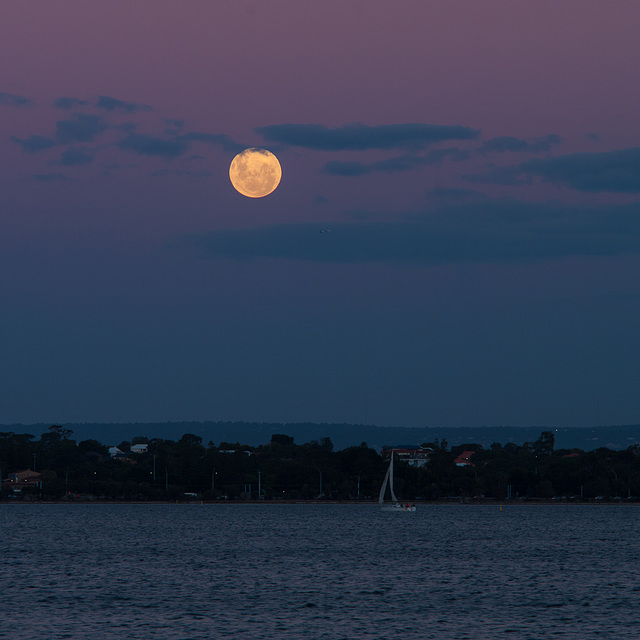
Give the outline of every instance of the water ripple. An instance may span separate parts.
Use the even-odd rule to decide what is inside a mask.
[[[215,638],[290,639],[318,638],[425,639],[563,638],[612,637],[621,640],[638,637],[635,613],[640,605],[640,511],[632,506],[508,506],[501,512],[489,506],[439,505],[421,507],[416,514],[383,514],[371,505],[39,505],[3,504],[0,508],[2,606],[0,610],[0,640],[137,639],[194,640]]]

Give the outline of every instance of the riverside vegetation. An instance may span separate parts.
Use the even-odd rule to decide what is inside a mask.
[[[365,444],[336,451],[329,437],[298,445],[290,435],[274,434],[268,444],[253,447],[237,443],[203,444],[201,437],[186,433],[177,441],[138,437],[117,446],[125,454],[116,458],[109,456],[108,448],[96,440],[74,441],[71,430],[55,424],[37,440],[31,435],[0,431],[0,467],[3,479],[1,499],[58,500],[88,499],[97,500],[262,500],[375,500],[389,461],[384,451],[380,454]],[[399,498],[408,500],[493,499],[627,500],[636,502],[640,493],[640,445],[635,444],[622,451],[603,448],[587,452],[577,449],[554,449],[554,432],[544,431],[535,442],[494,444],[487,448],[471,443],[449,448],[445,440],[422,444],[429,452],[428,460],[422,467],[396,462],[395,488]],[[37,470],[42,486],[24,486],[19,493],[6,480],[12,474],[25,469]],[[454,462],[464,452],[473,452],[462,467]],[[146,451],[132,454],[131,447],[137,444],[146,444]]]

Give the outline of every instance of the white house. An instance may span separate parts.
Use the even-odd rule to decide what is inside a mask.
[[[131,453],[146,453],[148,449],[148,444],[133,444],[130,449]]]

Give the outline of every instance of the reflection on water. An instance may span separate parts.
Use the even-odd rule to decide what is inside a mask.
[[[1,504],[0,513],[1,556],[0,561],[0,639],[73,639],[328,638],[388,638],[489,639],[507,635],[514,638],[637,638],[640,603],[640,509],[636,506],[527,506],[423,505],[414,513],[382,513],[373,505],[51,505]]]

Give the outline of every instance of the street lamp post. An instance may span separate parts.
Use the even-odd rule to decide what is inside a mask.
[[[321,499],[322,495],[322,472],[319,467],[316,466],[317,471],[318,469],[319,475],[319,492],[318,499]]]

